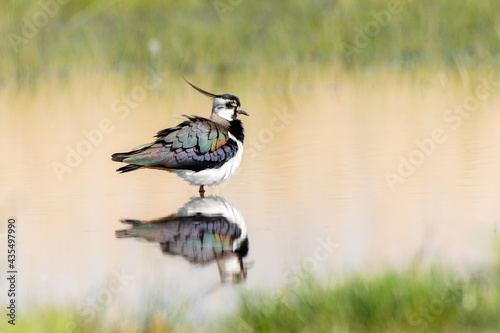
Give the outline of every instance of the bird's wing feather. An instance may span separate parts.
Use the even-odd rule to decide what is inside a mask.
[[[175,127],[162,130],[157,133],[155,142],[136,151],[122,161],[124,162],[145,167],[157,167],[171,169],[186,169],[195,171],[199,171],[206,168],[215,168],[219,167],[226,161],[231,158],[236,154],[237,142],[230,138],[227,129],[220,125],[206,118],[187,116],[188,120]]]

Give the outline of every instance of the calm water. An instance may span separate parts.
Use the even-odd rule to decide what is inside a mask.
[[[286,281],[301,277],[305,269],[344,275],[354,271],[371,272],[387,267],[403,267],[417,258],[426,262],[443,262],[464,271],[487,265],[493,258],[492,246],[500,221],[500,94],[494,84],[446,85],[437,80],[424,85],[407,84],[395,78],[384,86],[368,79],[362,82],[323,82],[291,89],[230,91],[240,97],[244,109],[252,116],[243,119],[247,135],[242,165],[238,173],[220,187],[208,188],[206,200],[196,199],[197,190],[172,174],[149,169],[120,175],[114,171],[121,165],[110,160],[110,155],[149,141],[158,130],[178,124],[182,113],[209,116],[210,101],[188,88],[165,94],[171,82],[165,82],[155,89],[126,102],[123,96],[134,93],[133,88],[112,80],[88,78],[66,85],[48,84],[29,92],[0,91],[2,160],[0,189],[2,220],[14,215],[18,218],[19,286],[21,304],[71,304],[87,310],[89,301],[110,310],[109,315],[122,320],[127,313],[163,307],[192,318],[230,311],[237,302],[237,293],[244,287],[262,286],[273,291]],[[5,246],[6,223],[2,223],[2,242]],[[6,288],[2,277],[0,287]]]

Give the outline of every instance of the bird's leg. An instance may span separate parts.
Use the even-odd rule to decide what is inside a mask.
[[[204,198],[205,191],[204,186],[205,185],[200,185],[199,192],[200,197],[203,198]]]

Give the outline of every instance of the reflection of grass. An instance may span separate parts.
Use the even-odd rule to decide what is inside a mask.
[[[422,271],[411,269],[404,271],[391,271],[378,276],[354,276],[341,282],[336,281],[328,282],[314,278],[305,279],[297,285],[286,286],[277,294],[267,294],[262,291],[248,291],[243,294],[240,307],[232,317],[214,319],[213,323],[206,324],[204,330],[222,332],[377,332],[492,332],[500,327],[500,291],[498,287],[500,280],[500,272],[491,272],[460,279],[454,272],[437,269]],[[159,307],[156,314],[148,312],[129,319],[128,326],[124,328],[120,323],[106,324],[102,313],[96,321],[84,323],[78,321],[77,311],[59,310],[42,310],[31,314],[23,313],[22,318],[25,324],[16,327],[16,332],[63,332],[64,323],[73,322],[80,326],[76,332],[141,332],[200,331],[200,327],[193,327],[190,323],[178,319],[176,313],[165,312],[163,308]],[[1,321],[0,326],[3,332],[5,321]]]
[[[270,74],[279,74],[311,64],[355,68],[368,68],[379,66],[397,69],[443,66],[454,68],[458,65],[467,68],[481,66],[497,66],[500,43],[495,29],[499,30],[500,14],[497,0],[470,1],[464,0],[418,1],[399,0],[401,7],[400,12],[391,16],[389,24],[380,24],[374,37],[351,58],[345,55],[345,45],[356,45],[356,27],[363,29],[376,22],[373,13],[388,9],[388,2],[380,0],[342,1],[319,0],[309,1],[293,0],[273,2],[263,1],[218,1],[228,6],[220,18],[212,1],[200,1],[82,0],[69,2],[57,8],[57,12],[15,51],[7,37],[0,40],[0,69],[3,79],[31,80],[44,73],[66,75],[78,68],[125,71],[142,70],[148,66],[158,65],[161,69],[184,74],[197,71],[221,74],[234,70],[254,73],[256,69],[273,70]],[[0,15],[0,31],[3,37],[22,36],[23,26],[41,11],[38,1],[3,0]],[[148,42],[153,39],[159,40],[162,48],[157,59],[153,59],[148,50]]]

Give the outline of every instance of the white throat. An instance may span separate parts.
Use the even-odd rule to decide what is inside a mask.
[[[218,109],[220,110],[216,111],[216,114],[222,118],[223,118],[229,121],[232,121],[233,113],[234,115],[234,110],[230,109]]]

